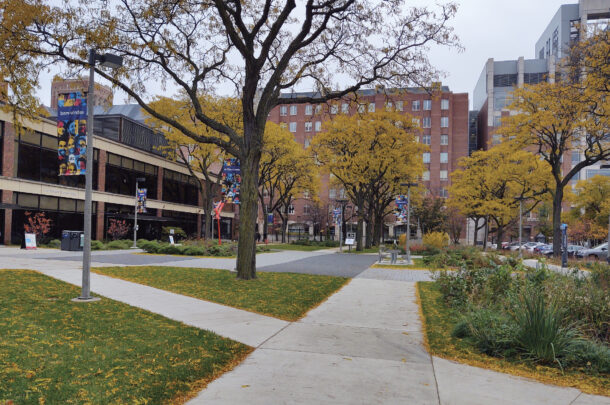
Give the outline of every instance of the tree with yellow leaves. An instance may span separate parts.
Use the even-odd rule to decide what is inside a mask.
[[[203,230],[203,238],[213,238],[213,222],[212,218],[214,199],[217,195],[221,178],[220,172],[224,158],[232,157],[216,145],[197,142],[191,138],[160,120],[148,115],[147,124],[163,133],[168,144],[158,147],[169,159],[183,163],[197,182],[205,217],[205,226]],[[190,130],[208,137],[214,130],[202,124],[195,119],[192,105],[186,97],[177,98],[159,97],[150,103],[153,108],[180,121],[186,127]],[[213,117],[219,121],[236,128],[241,127],[241,107],[238,99],[206,96],[200,98],[200,102],[207,114]],[[220,133],[213,136],[222,136]]]
[[[415,129],[409,116],[395,112],[382,111],[368,114],[357,114],[352,116],[340,115],[324,124],[324,130],[315,136],[311,145],[313,154],[324,170],[332,174],[335,180],[340,183],[349,197],[357,208],[357,250],[362,250],[363,223],[367,220],[371,227],[373,215],[371,197],[379,201],[378,212],[383,212],[397,194],[407,192],[399,184],[414,181],[423,173],[422,153],[427,147],[416,142],[414,134]]]
[[[513,139],[526,148],[531,148],[549,165],[553,180],[553,185],[550,189],[553,197],[553,246],[556,257],[560,254],[561,234],[560,226],[564,189],[573,177],[584,168],[604,160],[610,159],[610,137],[609,133],[610,99],[608,92],[610,78],[608,64],[610,49],[609,33],[605,31],[583,39],[570,52],[562,68],[556,76],[554,82],[544,82],[534,85],[527,85],[514,91],[512,96],[513,102],[509,108],[518,114],[509,116],[498,131],[506,139]],[[571,152],[579,152],[582,159],[570,168],[565,170],[561,167],[565,157]]]
[[[518,207],[523,201],[523,214],[528,213],[542,201],[548,191],[550,176],[547,166],[533,154],[519,148],[518,144],[507,141],[485,151],[476,151],[469,157],[462,158],[459,163],[460,169],[455,171],[452,175],[452,184],[449,189],[450,196],[448,204],[459,209],[462,214],[471,218],[486,218],[495,221],[498,244],[501,243],[504,230],[518,218]]]
[[[263,143],[263,152],[261,158],[259,177],[259,197],[263,210],[263,235],[268,234],[267,214],[276,212],[282,221],[282,242],[285,242],[288,220],[287,212],[297,195],[305,193],[316,197],[318,190],[318,178],[317,167],[311,157],[295,139],[289,131],[272,122],[267,122]]]
[[[589,179],[578,181],[569,197],[573,207],[568,214],[564,218],[569,225],[568,229],[569,235],[581,241],[599,241],[607,237],[609,217],[610,217],[610,177],[606,176],[598,175]]]

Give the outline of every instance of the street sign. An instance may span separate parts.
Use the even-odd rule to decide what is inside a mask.
[[[350,246],[354,245],[355,243],[355,239],[353,238],[346,238],[345,243],[345,245]]]

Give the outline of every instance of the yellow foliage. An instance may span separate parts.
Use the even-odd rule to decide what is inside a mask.
[[[431,248],[442,249],[448,247],[450,239],[448,234],[445,232],[431,232],[424,235],[423,238],[423,243],[427,248]]]

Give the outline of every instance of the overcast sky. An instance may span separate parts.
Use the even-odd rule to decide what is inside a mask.
[[[469,92],[472,105],[472,91],[487,59],[492,57],[496,60],[511,60],[523,56],[527,59],[534,59],[534,44],[561,4],[576,3],[576,1],[564,0],[462,0],[458,1],[459,7],[458,13],[452,24],[465,49],[462,53],[444,48],[432,48],[430,58],[433,65],[446,72],[446,76],[442,81],[454,92]],[[39,99],[46,105],[50,105],[50,82],[54,72],[42,75],[41,86],[38,92]],[[115,105],[126,103],[126,94],[116,92],[114,100]],[[430,4],[430,1],[414,0],[414,4]]]

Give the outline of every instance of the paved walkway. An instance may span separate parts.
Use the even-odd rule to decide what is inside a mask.
[[[209,385],[189,404],[469,404],[519,404],[610,405],[610,398],[582,394],[579,390],[547,385],[529,380],[432,357],[425,351],[413,278],[426,277],[428,272],[370,268],[363,272],[300,321],[292,323],[92,273],[92,291],[97,293],[204,329],[208,329],[258,348],[244,362]],[[39,260],[32,257],[41,253],[13,255],[0,251],[4,268],[29,268],[80,286],[80,262],[69,260]]]

